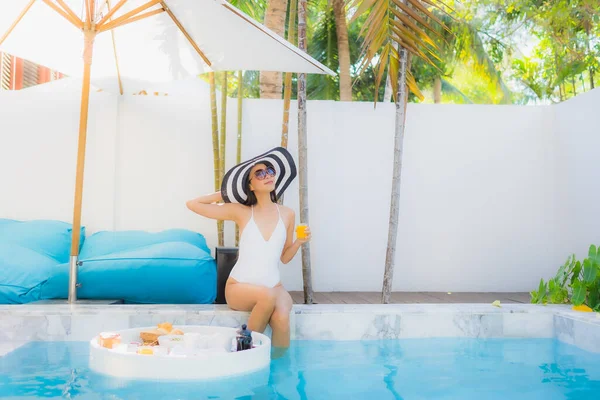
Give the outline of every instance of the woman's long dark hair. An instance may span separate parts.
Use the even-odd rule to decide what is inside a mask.
[[[248,195],[246,202],[244,204],[247,206],[253,206],[257,204],[257,199],[253,191],[250,190],[250,180],[251,178],[248,172],[248,176],[245,181],[245,185],[244,190]],[[278,200],[275,191],[272,191],[270,194],[271,201],[276,204]],[[275,169],[273,165],[270,162],[264,161],[257,164],[264,164],[267,168],[271,168]]]

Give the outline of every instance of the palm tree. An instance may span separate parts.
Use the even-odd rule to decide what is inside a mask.
[[[336,60],[326,64],[331,67],[333,63],[337,64],[334,68],[339,65],[340,74],[339,83],[340,100],[347,101],[352,101],[352,82],[350,73],[351,61],[350,42],[348,38],[348,27],[346,19],[346,9],[345,0],[316,0],[309,3],[312,13],[319,16],[316,25],[320,26],[331,16],[333,23],[327,33],[333,35],[327,38],[328,44],[336,47],[335,52],[329,51],[327,60],[332,61],[333,56]],[[281,76],[271,72],[260,72],[260,90],[261,98],[281,98]],[[282,21],[283,15],[279,15],[280,8],[274,1],[270,0],[265,19],[265,25],[271,29],[270,23],[277,26],[272,30],[283,35],[285,28]],[[298,0],[294,0],[289,2],[288,39],[289,43],[295,43],[295,24],[296,4]],[[285,74],[284,97],[285,100],[285,87],[291,84],[291,74]],[[332,92],[328,98],[334,98]],[[327,82],[331,82],[331,77]]]
[[[241,164],[241,157],[242,135],[242,116],[243,94],[243,75],[241,69],[237,74],[237,138],[236,165]],[[235,232],[235,247],[239,246],[239,227],[236,223]]]
[[[308,52],[321,62],[326,65],[331,69],[335,71],[339,69],[338,48],[334,13],[327,0],[323,0],[309,8],[308,13],[308,26],[313,28],[306,33],[309,37]],[[312,75],[308,77],[307,86],[307,97],[318,99],[335,99],[339,98],[339,76],[330,76],[324,75],[314,76]],[[323,3],[323,7],[319,7],[320,3]]]
[[[512,95],[502,78],[494,63],[485,49],[483,42],[476,28],[470,23],[458,22],[449,16],[439,12],[434,12],[453,33],[446,31],[439,27],[435,28],[439,35],[434,39],[441,50],[440,55],[442,61],[436,62],[437,68],[433,68],[422,61],[426,70],[433,74],[433,95],[435,103],[441,103],[442,92],[448,92],[464,99],[468,99],[461,91],[449,82],[448,77],[457,62],[472,63],[472,73],[480,75],[495,86],[495,92],[500,94],[498,103],[510,104]]]
[[[220,128],[219,151],[219,181],[221,182],[223,177],[225,173],[226,145],[226,115],[227,107],[228,89],[227,85],[228,77],[228,72],[223,70],[222,74],[221,97],[221,123]]]
[[[354,0],[353,5],[357,7],[354,18],[369,13],[363,30],[364,39],[363,48],[363,70],[367,69],[374,61],[378,65],[375,86],[375,93],[379,90],[384,72],[388,68],[392,86],[395,90],[396,120],[394,143],[394,158],[391,201],[387,248],[382,293],[382,303],[389,303],[393,280],[397,237],[403,144],[407,101],[409,88],[419,99],[423,97],[410,70],[411,56],[416,56],[433,65],[432,57],[439,60],[438,47],[427,32],[439,36],[431,20],[448,30],[444,23],[429,10],[433,6],[445,12],[444,8],[436,4],[438,0],[423,0],[427,7],[422,4],[420,0]],[[375,102],[379,97],[375,94]]]
[[[292,80],[293,74],[289,72],[285,72],[284,93],[284,106],[283,119],[281,143],[281,147],[287,148],[288,143],[289,123],[289,115],[292,93]],[[294,45],[296,41],[296,28],[297,12],[298,0],[291,0],[290,5],[288,28],[288,33],[287,40]]]
[[[210,72],[209,74],[210,93],[211,115],[212,136],[213,142],[214,177],[215,191],[220,191],[220,184],[222,177],[221,171],[220,156],[219,138],[218,115],[215,76],[214,72]],[[218,246],[224,246],[224,225],[223,221],[217,221],[218,239]]]
[[[269,0],[266,12],[265,14],[264,25],[272,30],[280,36],[285,38],[285,26],[288,0]],[[260,71],[260,97],[270,99],[281,99],[282,93],[282,76],[281,72],[265,71]]]
[[[410,67],[417,83],[432,89],[432,95],[434,103],[441,103],[443,93],[461,103],[488,102],[507,104],[513,102],[513,94],[502,79],[501,75],[490,55],[486,50],[479,31],[474,23],[466,18],[460,22],[445,13],[433,10],[433,14],[437,16],[452,33],[440,25],[433,26],[437,33],[433,39],[439,50],[438,54],[439,60],[434,58],[435,66],[430,65],[427,61],[416,59]],[[456,74],[458,68],[458,74],[467,70],[470,77],[475,76],[488,83],[485,91],[487,95],[485,99],[477,98],[470,98],[451,80]],[[389,73],[387,73],[384,100],[389,102],[392,98],[392,87]]]
[[[307,171],[307,137],[306,114],[306,74],[302,73],[298,75],[298,129],[299,181],[299,197],[300,219],[301,223],[308,224],[309,213],[308,202]],[[302,248],[302,264],[304,295],[304,300],[305,304],[313,304],[313,298],[310,253],[310,243],[305,243]],[[298,0],[298,47],[306,52],[306,16],[307,0]]]
[[[220,188],[225,172],[226,148],[226,119],[228,91],[228,87],[227,82],[228,74],[227,70],[222,72],[221,97],[221,118],[219,146],[219,173],[218,180]],[[218,234],[219,246],[224,246],[224,221],[218,221]]]
[[[359,39],[358,30],[354,31],[350,30],[347,23],[347,16],[345,0],[315,0],[309,3],[308,17],[310,30],[308,34],[310,43],[308,49],[310,54],[333,70],[339,70],[339,76],[334,77],[328,76],[309,76],[308,81],[308,94],[309,98],[330,99],[339,99],[343,101],[351,101],[353,97],[352,74],[352,59],[356,59],[359,52]]]
[[[350,57],[350,49],[348,37],[348,29],[346,17],[346,7],[345,0],[333,0],[333,9],[335,17],[335,23],[337,39],[338,55],[340,73],[339,77],[340,95],[340,101],[352,101],[352,85],[350,73],[350,68],[351,64]]]

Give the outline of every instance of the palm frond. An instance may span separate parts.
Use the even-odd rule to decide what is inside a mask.
[[[411,31],[410,29],[406,28],[403,24],[398,21],[394,20],[394,24],[402,31],[411,37],[416,41],[422,41],[424,46],[425,44],[437,49],[437,45],[425,32],[418,28]],[[395,10],[392,10],[396,16],[401,13]]]
[[[392,29],[396,36],[396,41],[400,40],[404,42],[415,50],[421,55],[428,61],[433,65],[433,61],[429,60],[425,53],[426,52],[434,58],[441,62],[443,60],[432,50],[436,50],[431,48],[403,26],[402,24],[397,21],[393,21]]]
[[[454,12],[454,9],[443,2],[444,1],[439,0],[436,2],[434,2],[430,0],[421,0],[425,3],[428,4],[433,7],[437,8],[442,11],[444,11],[444,10],[440,5],[440,4],[447,8],[450,12]]]
[[[422,101],[424,98],[424,96],[420,90],[414,76],[411,72],[408,72],[407,77],[407,85],[410,91],[418,98]]]
[[[229,0],[229,4],[230,3],[237,8],[257,21],[262,22],[264,18],[265,11],[267,7],[267,0]]]
[[[429,24],[414,8],[418,9],[428,18],[432,19],[449,32],[451,32],[449,28],[445,27],[447,26],[433,14],[419,3],[420,0],[392,0],[398,8],[399,8],[403,11],[410,17],[419,23],[424,26],[429,26]],[[412,9],[408,4],[412,5]]]
[[[436,44],[429,35],[430,33],[445,41],[443,35],[435,29],[439,25],[444,31],[451,32],[444,22],[418,0],[355,0],[351,4],[358,8],[354,16],[355,19],[364,14],[368,15],[360,35],[364,36],[361,72],[366,70],[375,61],[377,66],[376,71],[375,93],[378,93],[383,72],[387,68],[394,87],[397,88],[397,76],[400,59],[398,48],[403,48],[409,53],[423,60],[434,68],[439,69],[434,60],[442,61],[437,54],[439,50]],[[408,71],[406,83],[413,94],[420,98],[424,98],[413,75]],[[430,0],[426,3],[431,6],[434,0]],[[443,10],[442,6],[436,8]],[[394,98],[396,94],[394,89]]]
[[[376,77],[375,83],[375,87],[379,87],[380,86],[383,75],[386,69],[386,63],[380,61],[377,69],[378,71]],[[386,46],[382,52],[380,56],[380,60],[387,60],[389,57],[390,50],[391,46]]]
[[[335,16],[332,8],[325,4],[326,8],[323,10],[319,10],[319,16],[314,27],[311,40],[308,49],[309,53],[316,59],[334,71],[339,70],[338,46],[335,22]],[[318,75],[310,74],[307,80],[307,94],[310,99],[335,99],[339,98],[339,76]]]
[[[419,26],[410,18],[404,14],[403,14],[396,10],[396,12],[392,11],[406,26],[416,32],[416,33],[423,32],[423,30],[419,28]],[[434,26],[428,25],[425,27],[434,34],[440,39],[444,41],[445,41],[445,39],[442,34],[437,31]]]
[[[349,22],[353,22],[367,11],[373,4],[376,0],[354,0],[349,2],[349,7],[354,7],[358,5],[358,7],[352,18]]]
[[[459,89],[446,80],[442,78],[441,77],[442,88],[442,92],[446,94],[449,94],[455,96],[459,98],[465,103],[472,104],[473,102],[470,98]]]
[[[474,58],[475,62],[482,67],[486,75],[496,83],[503,95],[503,100],[502,102],[507,104],[511,102],[512,93],[505,83],[491,58],[485,48],[478,31],[470,24],[463,24],[464,29],[469,43],[470,52],[469,53],[472,58]]]

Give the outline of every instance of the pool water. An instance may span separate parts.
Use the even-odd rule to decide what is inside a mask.
[[[0,398],[29,398],[116,399],[340,399],[535,399],[600,399],[600,354],[589,353],[552,339],[407,339],[376,341],[295,341],[285,357],[272,361],[270,369],[242,377],[209,382],[170,382],[121,380],[98,375],[88,369],[88,342],[32,342],[0,358]]]

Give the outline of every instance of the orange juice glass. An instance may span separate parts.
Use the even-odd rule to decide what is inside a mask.
[[[307,236],[306,231],[307,225],[305,224],[301,224],[296,227],[296,235],[298,239],[306,239]]]
[[[112,349],[117,345],[121,343],[121,338],[119,334],[118,333],[108,332],[103,332],[99,334],[99,339],[98,341],[100,346],[110,349]]]

